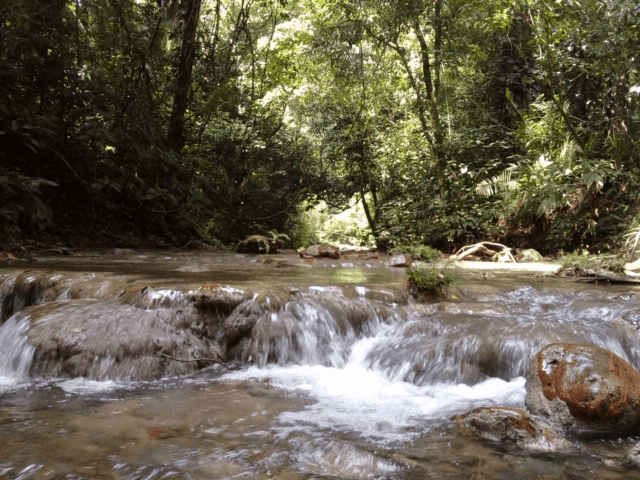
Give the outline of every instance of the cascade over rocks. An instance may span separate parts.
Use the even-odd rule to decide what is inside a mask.
[[[640,433],[640,373],[619,356],[603,348],[593,345],[551,344],[532,357],[530,369],[526,385],[526,406],[531,413],[548,419],[572,434],[587,436],[618,435],[630,435]]]
[[[572,450],[572,443],[555,433],[551,426],[534,418],[523,410],[509,407],[480,407],[461,415],[457,415],[453,417],[459,427],[466,428],[486,440],[498,443],[509,448],[545,453],[564,452]]]
[[[63,292],[65,287],[62,283],[60,275],[51,275],[35,274],[30,272],[26,272],[15,276],[11,276],[5,279],[0,285],[0,325],[9,318],[12,314],[16,313],[29,306],[38,304],[46,301],[53,300]]]
[[[383,306],[359,299],[350,299],[340,295],[325,293],[321,295],[302,294],[285,304],[280,310],[271,312],[267,311],[259,317],[252,330],[252,336],[245,360],[254,361],[261,366],[271,363],[285,364],[304,364],[343,367],[346,361],[357,335],[366,333],[371,324],[386,321],[392,314]]]

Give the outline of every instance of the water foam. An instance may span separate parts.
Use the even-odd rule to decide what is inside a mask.
[[[324,430],[350,432],[379,443],[406,441],[455,413],[466,411],[478,406],[494,405],[523,406],[525,393],[525,379],[520,377],[509,381],[493,378],[472,386],[452,383],[442,383],[425,386],[390,379],[380,372],[365,367],[367,353],[376,346],[376,338],[364,338],[354,344],[348,362],[344,368],[340,368],[317,365],[284,366],[269,365],[265,368],[252,367],[245,371],[229,374],[224,377],[231,380],[267,379],[270,385],[292,392],[305,394],[315,401],[301,411],[286,412],[280,415],[280,422],[285,429]]]
[[[84,378],[74,378],[74,379],[57,382],[56,386],[60,388],[67,393],[82,395],[87,395],[103,393],[114,391],[118,388],[119,384],[111,380],[105,381],[97,381]]]

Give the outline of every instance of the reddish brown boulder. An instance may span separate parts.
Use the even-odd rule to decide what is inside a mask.
[[[326,245],[314,245],[307,248],[300,252],[300,256],[305,259],[318,258],[322,258],[339,259],[340,257],[339,249],[337,247]]]
[[[458,426],[469,430],[484,439],[492,442],[499,443],[503,446],[523,450],[548,453],[569,451],[573,448],[570,442],[557,434],[550,426],[543,422],[537,420],[521,409],[505,407],[480,407],[461,415],[457,415],[453,417]]]
[[[619,356],[603,348],[593,345],[553,344],[546,347],[532,358],[526,389],[526,406],[532,414],[548,418],[554,423],[577,435],[597,436],[602,435],[627,435],[640,433],[640,373]]]

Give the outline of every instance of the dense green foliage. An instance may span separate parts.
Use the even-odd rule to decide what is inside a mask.
[[[354,232],[346,225],[332,235],[367,244],[369,233],[379,247],[421,243],[448,250],[476,240],[494,240],[551,251],[581,247],[612,248],[624,243],[623,233],[639,222],[640,154],[640,9],[636,2],[590,0],[555,2],[549,0],[511,1],[412,0],[408,2],[315,0],[50,0],[6,0],[0,8],[0,234],[87,236],[93,238],[159,237],[176,242],[196,234],[228,244],[253,233],[284,232],[298,247],[317,239],[309,231],[309,210],[323,201],[333,213],[359,202],[370,233]]]
[[[426,262],[435,262],[441,258],[441,252],[427,245],[412,245],[404,246],[395,247],[395,251],[401,253],[405,253],[409,254],[412,259],[419,260]]]

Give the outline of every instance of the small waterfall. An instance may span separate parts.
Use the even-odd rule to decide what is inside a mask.
[[[384,374],[387,378],[422,385],[429,385],[442,382],[475,385],[489,378],[511,379],[528,375],[531,357],[548,344],[557,343],[595,344],[615,353],[636,367],[640,367],[640,337],[632,331],[634,327],[620,319],[635,306],[606,299],[596,299],[573,293],[566,296],[549,294],[529,287],[522,287],[511,292],[482,299],[476,302],[454,303],[443,302],[438,307],[438,311],[431,314],[415,313],[409,315],[409,321],[395,326],[388,334],[378,339],[365,358],[366,367]]]
[[[27,315],[17,314],[9,318],[0,328],[0,358],[0,390],[4,386],[16,384],[27,379],[30,366],[32,362],[34,352],[34,348],[28,344],[27,339],[24,334],[29,325],[29,319]]]
[[[304,295],[287,303],[280,311],[267,313],[258,320],[254,330],[254,350],[258,365],[264,367],[267,363],[309,365],[318,365],[341,368],[345,367],[353,344],[360,336],[371,336],[378,330],[381,323],[389,321],[394,314],[387,307],[363,298],[351,299],[334,292],[323,292],[315,294]]]
[[[526,286],[504,293],[469,302],[445,302],[429,305],[390,306],[363,298],[350,299],[335,292],[322,292],[293,299],[280,310],[263,315],[258,321],[254,330],[254,352],[257,365],[316,365],[345,369],[354,345],[363,338],[372,338],[370,346],[360,359],[364,368],[377,372],[392,381],[401,381],[423,386],[444,383],[475,385],[491,378],[499,378],[507,381],[527,375],[531,357],[549,343],[592,343],[612,351],[636,367],[640,367],[640,336],[631,333],[634,327],[621,319],[626,312],[632,311],[636,304],[571,292],[564,294],[551,293]]]
[[[575,292],[538,290],[527,286],[474,300],[425,304],[393,305],[364,298],[349,298],[333,290],[295,297],[278,310],[263,314],[254,326],[252,342],[255,366],[225,375],[230,380],[262,379],[270,385],[311,397],[314,401],[302,409],[281,414],[279,419],[285,432],[296,430],[354,432],[378,444],[404,442],[458,413],[478,407],[499,405],[524,408],[525,380],[532,356],[549,343],[593,343],[611,350],[638,368],[640,337],[636,332],[636,323],[623,319],[640,309],[637,300],[620,301],[593,290],[585,294]],[[304,458],[311,468],[321,460]]]

